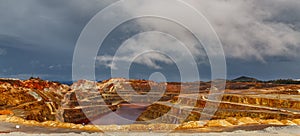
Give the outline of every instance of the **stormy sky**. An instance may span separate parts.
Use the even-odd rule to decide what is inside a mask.
[[[227,66],[227,77],[231,79],[243,75],[255,77],[264,80],[283,78],[289,78],[300,79],[300,0],[184,0],[202,13],[207,19],[219,37],[224,49]],[[76,43],[82,31],[89,21],[99,12],[118,0],[0,0],[0,76],[25,79],[34,76],[49,80],[67,81],[72,79],[72,65],[73,55]],[[189,49],[194,58],[202,80],[209,80],[211,73],[208,57],[203,47],[193,36],[190,32],[174,22],[154,17],[144,17],[130,20],[121,24],[109,33],[95,58],[96,76],[99,81],[111,77],[111,70],[118,70],[123,68],[119,64],[130,62],[130,58],[134,58],[129,72],[131,78],[149,79],[152,73],[161,72],[168,81],[180,81],[180,71],[175,62],[168,55],[155,52],[140,54],[144,49],[164,51],[184,61],[189,57],[184,53],[185,49],[180,47],[177,41],[166,35],[158,33],[146,33],[150,31],[162,31],[171,35],[175,35],[190,44]],[[143,8],[135,9],[144,5],[150,2],[141,2],[131,4],[136,7],[122,7],[123,14],[133,14]],[[171,6],[161,8],[162,12],[170,10]],[[157,3],[152,2],[149,6],[158,7]],[[120,51],[119,55],[115,57],[116,51]],[[118,15],[112,14],[111,16],[119,17]],[[192,17],[187,21],[193,21]]]

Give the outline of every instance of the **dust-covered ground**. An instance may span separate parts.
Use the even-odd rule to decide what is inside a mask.
[[[120,132],[100,133],[85,133],[87,132],[79,133],[62,133],[42,134],[33,134],[16,132],[10,133],[6,133],[0,134],[0,136],[49,136],[47,135],[54,136],[107,136],[115,136],[113,135],[122,136],[149,136],[158,135],[165,136],[163,135],[178,136],[185,135],[192,136],[196,135],[207,136],[221,136],[219,135],[226,136],[295,136],[299,135],[300,136],[300,126],[288,126],[286,127],[270,127],[263,130],[255,131],[236,131],[232,132],[214,133],[161,133],[141,132]]]

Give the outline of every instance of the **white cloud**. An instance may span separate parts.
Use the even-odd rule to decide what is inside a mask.
[[[182,61],[186,61],[186,58],[190,58],[194,54],[201,54],[194,48],[193,53],[189,53],[186,47],[184,46],[174,38],[159,32],[145,32],[147,33],[142,33],[131,38],[124,42],[119,49],[116,56],[97,56],[98,63],[104,65],[113,69],[117,69],[121,66],[116,66],[122,62],[128,63],[135,62],[133,63],[143,64],[151,68],[158,69],[163,68],[156,62],[162,62],[166,64],[170,64]],[[196,47],[190,46],[191,49]]]
[[[294,0],[243,0],[238,1],[234,0],[185,0],[190,4],[203,13],[208,19],[218,34],[224,46],[225,53],[226,57],[231,58],[246,59],[244,60],[254,59],[264,62],[267,57],[272,57],[276,56],[285,57],[300,57],[298,52],[300,51],[300,24],[300,20],[294,20],[300,17],[300,0]],[[191,43],[188,47],[192,52],[193,56],[200,57],[203,55],[203,50],[197,48],[197,44],[191,40],[191,35],[177,26],[170,23],[166,23],[160,22],[155,19],[142,19],[138,21],[141,28],[150,28],[154,30],[161,30],[170,34],[182,37]],[[148,46],[157,46],[157,49],[167,50],[171,50],[170,53],[174,53],[182,57],[181,54],[180,49],[172,48],[172,41],[167,44],[161,43],[160,37],[147,37],[147,39],[143,39],[139,38],[134,41],[130,41],[128,47],[128,54],[124,54],[122,58],[117,58],[120,60],[126,60],[126,56],[135,55],[140,49],[136,43],[143,43]],[[148,66],[157,67],[154,62],[157,60],[161,61],[165,59],[163,56],[144,59],[139,63],[146,63]],[[124,7],[126,14],[137,11],[131,7]],[[162,11],[169,10],[173,6],[167,7],[160,6]],[[146,3],[152,6],[157,7],[156,3],[149,4],[149,2]],[[105,60],[102,55],[98,60]],[[192,22],[194,18],[190,18],[188,21]],[[143,2],[137,3],[142,7]],[[110,64],[111,66],[115,66],[115,64]],[[140,11],[144,9],[136,9]],[[285,21],[281,19],[285,17]]]
[[[263,62],[270,57],[300,57],[299,53],[300,49],[300,19],[296,20],[294,18],[300,18],[300,0],[275,0],[271,1],[267,0],[242,0],[238,1],[234,0],[184,0],[186,1],[202,13],[209,21],[219,36],[222,43],[227,58],[236,58],[244,60],[257,60]],[[158,35],[149,35],[147,36],[139,36],[128,41],[125,44],[126,48],[123,48],[121,56],[115,57],[116,62],[121,61],[131,61],[128,59],[141,53],[145,48],[167,52],[167,54],[172,54],[184,61],[189,61],[183,51],[183,48],[173,46],[176,42],[168,40],[166,41],[164,36]],[[164,32],[174,36],[184,43],[188,43],[186,46],[191,52],[193,56],[197,59],[198,63],[202,63],[205,53],[197,43],[193,37],[189,32],[175,24],[158,19],[145,18],[137,20],[138,27],[135,25],[131,25],[135,28],[127,28],[130,29],[155,30]],[[146,65],[153,68],[161,68],[155,63],[158,61],[169,63],[171,62],[165,56],[156,54],[149,54],[138,59],[134,62]],[[112,63],[112,56],[99,56],[98,61],[102,64],[117,69],[116,64]],[[144,9],[142,9],[144,2],[132,3],[132,5],[140,5],[136,7],[124,7],[124,14],[129,14]],[[161,6],[161,10],[171,11],[172,6],[168,7]],[[148,0],[148,6],[160,6],[153,2],[149,4]],[[192,15],[188,21],[193,21]],[[171,12],[168,14],[175,14]]]
[[[227,57],[246,59],[253,58],[264,61],[264,57],[281,56],[297,56],[298,52],[294,49],[300,49],[300,32],[294,29],[292,24],[287,22],[277,21],[275,20],[288,16],[293,16],[297,17],[297,12],[292,8],[299,8],[300,4],[298,0],[289,0],[285,1],[279,0],[271,1],[261,0],[263,1],[249,0],[238,1],[232,0],[214,0],[206,1],[202,0],[198,1],[192,0],[188,0],[201,11],[203,12],[210,21],[216,30],[222,40]],[[285,14],[284,11],[291,11]]]

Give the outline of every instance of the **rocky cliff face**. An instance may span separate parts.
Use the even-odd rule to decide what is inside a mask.
[[[42,121],[51,120],[55,120],[55,116],[58,108],[61,104],[61,100],[69,89],[68,86],[57,83],[45,81],[38,79],[31,79],[26,81],[16,80],[0,80],[0,110],[8,110],[12,112],[16,116],[24,118],[24,119]]]
[[[140,80],[133,80],[118,78],[106,80],[102,82],[95,82],[82,80],[75,83],[71,86],[64,85],[59,83],[44,81],[40,79],[31,79],[23,81],[19,80],[0,80],[0,114],[5,114],[20,117],[27,120],[33,120],[41,122],[48,121],[57,121],[81,124],[88,123],[92,120],[99,118],[108,113],[118,110],[121,104],[139,104],[146,105],[146,110],[138,117],[137,122],[142,121],[151,121],[148,123],[165,123],[169,124],[184,123],[192,121],[197,121],[203,116],[210,116],[216,120],[229,120],[233,118],[240,120],[247,118],[256,119],[261,119],[292,120],[300,117],[300,85],[279,85],[266,83],[246,82],[227,82],[226,89],[221,101],[219,102],[208,99],[209,90],[211,86],[209,82],[173,83],[157,83],[152,81]],[[213,107],[207,107],[207,104],[216,105],[217,109],[216,113],[212,115],[207,115],[203,111],[205,106],[208,110]]]

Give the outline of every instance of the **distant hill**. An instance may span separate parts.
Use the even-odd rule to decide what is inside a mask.
[[[259,82],[259,80],[255,78],[244,76],[240,76],[242,77],[239,77],[235,79],[234,79],[231,81],[238,82]]]

